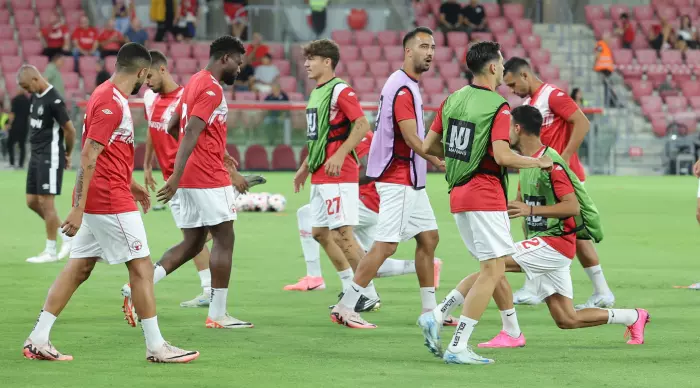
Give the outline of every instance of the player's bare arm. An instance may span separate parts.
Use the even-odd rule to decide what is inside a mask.
[[[178,103],[178,108],[174,111],[177,113],[172,115],[168,124],[167,131],[171,136],[177,140],[179,140],[180,117],[180,114],[182,107],[181,103]]]
[[[442,134],[429,130],[423,143],[422,149],[424,153],[440,158],[444,158],[444,148],[442,142]]]
[[[151,134],[149,129],[147,131],[147,135],[145,149],[144,163],[143,167],[144,175],[144,183],[147,190],[156,191],[156,183],[152,173],[153,160],[154,154],[154,148]]]
[[[73,205],[69,214],[61,226],[64,233],[69,236],[74,236],[77,232],[82,222],[82,218],[87,199],[88,188],[93,176],[97,163],[98,157],[104,149],[104,145],[92,139],[87,139],[81,153],[80,166],[76,177],[75,192],[73,200]]]
[[[244,177],[240,173],[237,169],[238,165],[238,161],[229,154],[226,149],[224,152],[224,165],[227,170],[228,171],[233,185],[239,193],[243,193],[247,192],[248,188],[248,184]]]
[[[326,174],[330,176],[339,176],[346,156],[360,143],[370,129],[368,120],[365,116],[361,116],[354,121],[351,127],[352,128],[348,137],[337,151],[330,157],[329,157],[324,166]]]
[[[167,203],[172,198],[177,190],[178,186],[188,159],[196,146],[197,140],[202,132],[206,128],[206,123],[200,118],[196,116],[192,116],[187,123],[184,135],[177,152],[173,173],[163,187],[158,191],[157,196],[158,202]]]
[[[293,180],[295,193],[298,193],[303,187],[308,176],[309,175],[308,156],[307,156],[302,163],[300,167],[297,171]]]
[[[76,130],[71,121],[69,119],[62,127],[64,132],[65,152],[65,163],[66,161],[65,169],[70,169],[72,164],[71,159],[76,137]]]
[[[556,218],[563,219],[579,215],[580,213],[580,206],[575,193],[570,193],[561,197],[559,202],[557,204],[548,206],[532,206],[520,201],[512,201],[508,203],[508,213],[510,218],[526,217],[531,216],[539,216],[549,218]]]
[[[552,159],[545,155],[539,158],[526,157],[519,155],[512,151],[508,142],[503,140],[498,140],[492,143],[494,158],[497,164],[502,167],[519,169],[528,168],[542,168],[544,169],[552,167]]]
[[[147,213],[150,208],[150,198],[149,191],[144,187],[139,184],[132,178],[130,188],[131,192],[135,199],[141,206],[144,213]]]
[[[578,109],[566,120],[573,125],[571,136],[568,143],[561,155],[564,160],[569,161],[573,154],[577,152],[590,128],[590,122],[580,109]]]
[[[411,119],[409,120],[401,120],[398,124],[403,137],[407,145],[417,154],[438,168],[444,167],[444,162],[439,159],[435,156],[430,155],[423,151],[423,143],[417,134],[417,123],[415,119]]]

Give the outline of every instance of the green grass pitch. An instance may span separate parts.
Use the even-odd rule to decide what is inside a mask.
[[[24,172],[4,171],[0,173],[1,226],[0,294],[3,298],[0,316],[0,361],[3,387],[211,387],[233,386],[258,387],[301,386],[434,387],[465,386],[480,387],[699,387],[700,348],[698,330],[700,293],[671,287],[700,281],[698,230],[695,218],[697,180],[689,177],[591,177],[586,185],[602,214],[606,237],[598,247],[604,271],[617,299],[617,307],[645,307],[652,315],[644,346],[626,346],[620,325],[568,331],[557,329],[544,306],[518,308],[519,321],[528,341],[526,348],[510,350],[485,350],[480,353],[496,359],[497,364],[483,367],[447,366],[427,352],[415,322],[421,307],[415,275],[377,280],[376,285],[384,303],[381,311],[363,315],[380,327],[373,331],[352,330],[330,323],[327,306],[335,302],[340,282],[323,253],[322,262],[328,290],[308,293],[283,292],[281,288],[305,273],[294,212],[308,200],[309,187],[301,194],[292,194],[292,173],[267,173],[268,184],[255,190],[284,194],[288,201],[287,211],[280,214],[241,213],[236,224],[236,243],[229,304],[231,315],[256,323],[255,329],[226,331],[205,329],[206,309],[181,309],[178,302],[192,298],[199,290],[199,281],[192,264],[188,264],[156,286],[160,326],[166,339],[178,346],[201,351],[201,357],[189,365],[152,365],[145,362],[145,348],[141,330],[128,327],[122,319],[120,289],[128,274],[123,266],[98,265],[91,278],[79,289],[53,328],[52,341],[61,351],[75,356],[73,363],[53,363],[23,360],[20,346],[31,331],[48,289],[64,262],[36,266],[23,261],[42,250],[44,242],[43,224],[24,204]],[[438,298],[442,298],[461,278],[479,268],[462,243],[449,211],[445,183],[441,176],[430,175],[428,189],[441,231],[437,255],[445,261]],[[181,238],[168,210],[144,215],[153,261]],[[472,344],[489,339],[500,330],[500,316],[492,303],[476,328]],[[576,302],[583,302],[591,294],[591,285],[577,262],[572,267]],[[71,201],[68,194],[58,199],[59,214],[65,218]],[[414,242],[401,244],[396,257],[411,258]],[[75,173],[66,173],[63,192],[71,192]],[[521,286],[525,275],[508,275],[515,289]],[[514,238],[521,239],[519,223],[513,225]],[[442,332],[445,344],[452,333],[452,327]]]

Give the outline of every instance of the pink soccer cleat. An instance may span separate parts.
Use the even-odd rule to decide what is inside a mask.
[[[339,303],[332,309],[330,316],[332,322],[352,328],[357,329],[373,329],[377,328],[377,326],[364,320],[360,315],[352,309],[347,308],[343,304]]]
[[[524,347],[526,343],[526,338],[525,340],[524,334],[521,333],[519,337],[515,338],[511,337],[506,331],[500,331],[498,335],[491,340],[487,342],[478,344],[478,348],[511,348]]]
[[[326,288],[324,280],[322,277],[305,276],[299,280],[296,284],[292,284],[284,286],[283,290],[292,291],[306,291],[323,290]]]
[[[443,326],[458,326],[458,323],[459,321],[451,315],[444,318],[443,322]]]
[[[435,289],[439,289],[440,280],[440,276],[442,265],[442,260],[438,258],[434,258],[434,285]]]
[[[647,310],[643,309],[635,309],[638,313],[638,317],[637,321],[633,324],[627,327],[625,334],[625,338],[629,337],[630,338],[627,342],[627,344],[634,345],[640,345],[644,343],[644,333],[646,324],[650,321],[650,316]]]
[[[40,345],[32,343],[31,339],[27,339],[23,346],[23,355],[26,359],[52,361],[72,361],[73,357],[70,355],[66,355],[62,354],[52,345],[50,341],[45,344]]]

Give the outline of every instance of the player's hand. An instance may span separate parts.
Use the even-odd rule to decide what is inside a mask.
[[[528,205],[520,201],[509,201],[507,205],[509,218],[514,219],[512,218],[526,217],[530,215],[531,207]]]
[[[542,155],[538,160],[540,169],[549,169],[553,166],[553,162],[551,158],[546,155]]]
[[[229,172],[238,168],[239,164],[239,162],[229,154],[225,154],[224,157],[224,164],[226,168]]]
[[[66,154],[65,157],[65,169],[67,170],[71,169],[72,165],[72,158],[70,154]]]
[[[157,200],[162,203],[166,203],[170,201],[175,194],[177,190],[180,181],[171,176],[161,189],[157,193]]]
[[[148,212],[150,208],[150,197],[148,189],[132,181],[131,190],[135,200],[141,204],[142,209],[144,213]]]
[[[330,176],[335,177],[339,176],[346,156],[336,153],[329,158],[324,165],[326,175]]]
[[[64,221],[61,226],[63,233],[68,236],[71,237],[75,236],[80,227],[82,222],[83,212],[80,208],[73,207]]]
[[[700,160],[698,160],[695,164],[693,168],[693,172],[695,176],[696,177],[700,178]]]
[[[150,169],[144,169],[144,183],[147,191],[151,191],[156,192],[156,182],[153,177],[152,170]]]
[[[301,167],[296,173],[293,180],[294,186],[294,192],[297,193],[303,188],[306,180],[309,174],[309,172],[307,168],[303,167]]]
[[[232,184],[240,194],[245,193],[248,191],[248,184],[244,177],[239,173],[235,171],[231,174],[231,178]]]
[[[445,172],[445,161],[444,161],[437,157],[433,157],[428,160],[434,167],[443,172]]]

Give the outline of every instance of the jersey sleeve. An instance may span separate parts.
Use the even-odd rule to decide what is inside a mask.
[[[108,145],[110,139],[113,133],[119,126],[121,122],[123,113],[122,109],[117,102],[111,99],[101,104],[96,104],[91,119],[90,126],[88,129],[87,137],[105,146]]]
[[[393,106],[393,111],[394,117],[397,123],[406,120],[416,120],[416,115],[413,95],[412,95],[407,87],[404,87],[399,90]]]
[[[195,97],[194,106],[191,106],[190,117],[198,117],[206,123],[208,123],[214,111],[218,108],[222,101],[223,97],[223,92],[221,87],[212,83],[212,84],[206,87],[202,87],[199,91],[198,95]]]
[[[441,104],[438,110],[435,115],[434,119],[429,129],[434,132],[440,134],[444,133],[443,132],[442,113],[444,105],[446,101],[446,98]]]
[[[357,155],[358,159],[363,157],[369,153],[371,141],[366,137],[364,137],[360,143],[355,147],[355,151]]]
[[[53,102],[52,100],[51,107],[51,111],[53,117],[62,128],[70,119],[65,103],[61,97],[57,95]]]
[[[559,90],[555,90],[550,94],[549,99],[549,105],[552,112],[556,115],[560,116],[566,120],[575,112],[579,109],[579,108],[575,102],[566,92]]]
[[[574,192],[574,188],[569,177],[566,172],[562,167],[557,165],[550,174],[555,195],[559,199],[566,195]]]
[[[352,88],[348,86],[343,89],[338,96],[337,102],[337,106],[340,111],[347,117],[350,122],[353,122],[364,115],[358,99],[357,94]]]
[[[492,127],[491,136],[491,142],[500,141],[498,140],[510,141],[510,124],[511,118],[509,104],[504,104],[496,113]]]

